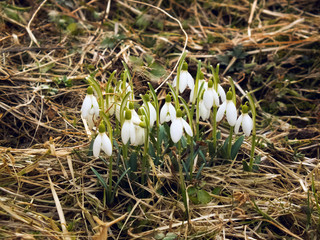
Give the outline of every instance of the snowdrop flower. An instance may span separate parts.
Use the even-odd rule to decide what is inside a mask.
[[[199,103],[199,110],[200,116],[203,120],[207,120],[210,116],[210,109],[207,108],[205,104],[206,103],[204,99],[201,99]]]
[[[138,114],[140,122],[139,125],[135,124],[135,132],[136,138],[134,143],[133,144],[134,146],[138,146],[144,144],[145,140],[145,131],[146,125],[144,119],[145,116],[143,115],[144,113],[144,109],[141,107],[140,109],[139,107]]]
[[[225,102],[226,100],[226,95],[224,89],[220,86],[222,85],[218,84],[218,90],[217,88],[218,93],[221,98],[222,102]]]
[[[253,122],[251,118],[248,113],[249,109],[249,108],[246,104],[242,106],[242,113],[237,120],[235,125],[235,129],[234,129],[236,134],[238,134],[240,126],[241,124],[242,126],[243,131],[247,137],[248,136],[249,136],[253,128]]]
[[[104,125],[102,122],[99,127],[99,133],[95,139],[94,141],[93,148],[93,155],[97,158],[100,154],[101,149],[109,156],[113,155],[112,154],[112,146],[111,142],[109,138],[106,134],[106,130]]]
[[[192,130],[190,126],[182,117],[182,112],[179,108],[176,113],[176,117],[172,122],[171,126],[170,127],[170,135],[173,142],[176,143],[181,139],[183,132],[183,128],[189,136],[193,136]]]
[[[185,61],[182,66],[181,73],[180,71],[179,85],[179,89],[180,93],[183,93],[187,86],[192,90],[194,87],[194,80],[190,73],[188,71],[188,65]],[[177,76],[175,76],[172,86],[175,87],[176,87],[177,83]]]
[[[129,138],[131,143],[135,143],[136,139],[136,134],[135,127],[134,123],[132,119],[132,111],[128,109],[127,109],[125,113],[125,120],[122,127],[121,132],[122,143],[127,144],[129,140]]]
[[[162,107],[160,111],[160,123],[163,124],[164,122],[168,122],[176,118],[176,111],[171,102],[171,97],[168,93],[165,99],[165,103]]]
[[[237,118],[237,113],[235,105],[232,100],[232,92],[229,90],[227,93],[226,97],[226,101],[222,103],[217,112],[216,120],[217,122],[221,121],[223,117],[225,112],[226,112],[226,117],[228,122],[230,126],[234,126],[236,124]]]
[[[107,94],[108,103],[106,107],[107,110],[109,115],[111,116],[114,115],[115,112],[116,104],[114,90],[111,88],[110,88]]]
[[[208,85],[209,84],[205,81],[204,76],[204,75],[201,71],[200,74],[199,80],[198,84],[198,88],[197,91],[193,88],[190,93],[190,97],[189,102],[193,102],[197,97],[200,93],[201,92],[199,92],[202,85],[203,84],[204,84],[203,87],[204,92],[206,89],[207,91]],[[197,95],[195,96],[196,98],[194,99],[195,90]]]
[[[203,97],[204,104],[206,108],[210,110],[212,107],[213,106],[218,107],[219,105],[219,97],[216,91],[215,90],[213,85],[214,85],[212,80],[209,80],[208,85],[208,87],[205,91]]]
[[[93,94],[93,90],[92,87],[88,87],[87,92],[87,94],[83,102],[81,109],[81,113],[82,117],[88,121],[89,128],[93,129],[94,124],[93,120],[95,120],[99,115],[99,105],[96,98]]]
[[[149,113],[149,124],[150,128],[152,128],[157,118],[157,113],[153,105],[151,104],[149,95],[145,95],[147,103],[148,103]],[[146,104],[141,105],[146,109],[147,109],[145,105]]]

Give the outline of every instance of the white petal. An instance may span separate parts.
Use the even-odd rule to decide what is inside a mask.
[[[218,109],[216,117],[216,121],[218,122],[222,120],[223,117],[226,110],[226,101],[222,103]]]
[[[105,153],[109,156],[113,155],[112,154],[112,146],[111,142],[109,138],[106,134],[107,133],[100,134],[102,135],[102,148]]]
[[[172,87],[176,87],[177,77],[178,76],[175,76],[172,84]]]
[[[225,102],[226,100],[226,95],[224,90],[218,83],[218,94],[220,95],[222,102]]]
[[[211,109],[211,108],[213,105],[213,94],[212,89],[209,89],[205,91],[203,97],[204,104],[207,109]]]
[[[93,110],[94,110],[94,114],[97,116],[99,116],[99,105],[95,96],[91,95],[91,102]]]
[[[86,96],[83,102],[81,109],[81,113],[83,117],[83,118],[87,118],[89,114],[89,112],[91,108],[91,101],[89,95],[86,95]]]
[[[251,118],[248,114],[244,114],[242,123],[242,127],[244,132],[246,136],[249,136],[253,127],[253,122]]]
[[[157,115],[156,111],[153,105],[149,102],[148,103],[150,114],[150,127],[151,127],[153,126],[155,121],[156,121]]]
[[[187,76],[186,71],[181,71],[180,75],[179,84],[179,90],[181,94],[186,88],[188,83],[188,74]]]
[[[237,134],[239,133],[239,129],[242,122],[243,116],[243,114],[241,114],[237,120],[235,126],[234,130],[236,135]]]
[[[236,123],[237,117],[237,113],[236,108],[233,102],[233,101],[229,100],[231,101],[227,101],[226,112],[226,114],[227,120],[230,126],[234,126]]]
[[[183,126],[186,132],[189,136],[193,136],[193,133],[191,128],[189,124],[183,119],[181,119],[182,121]]]
[[[168,107],[166,103],[162,106],[162,107],[160,111],[160,123],[163,124],[166,120],[167,122],[167,119]]]
[[[130,136],[130,141],[133,145],[136,141],[136,136],[135,127],[133,123],[131,121],[129,129],[130,133],[129,132]]]
[[[176,143],[181,139],[183,132],[183,126],[181,120],[181,118],[176,118],[172,123],[170,127],[170,135],[173,142]]]
[[[132,145],[136,146],[141,145],[144,143],[144,128],[143,128],[139,126],[135,126],[135,133],[136,139],[134,144]]]
[[[187,84],[190,89],[193,89],[194,87],[194,79],[193,78],[189,72],[185,72],[186,77],[187,81]]]
[[[129,142],[130,132],[130,122],[129,120],[125,120],[121,130],[121,134],[122,142],[125,144],[127,144],[128,140]]]
[[[96,157],[98,157],[100,153],[101,145],[101,141],[102,141],[100,132],[95,139],[94,141],[93,148],[93,155]]]
[[[189,103],[190,102],[194,101],[193,100],[194,94],[195,89],[193,88],[190,93]]]
[[[210,114],[210,109],[207,109],[205,105],[205,103],[202,99],[199,104],[200,115],[203,120],[207,120],[209,118]]]
[[[176,110],[175,109],[171,103],[169,103],[169,107],[170,119],[172,122],[176,117]]]
[[[216,91],[214,89],[213,92],[213,106],[218,107],[220,104],[218,95]]]

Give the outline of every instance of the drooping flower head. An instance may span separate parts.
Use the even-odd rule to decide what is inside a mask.
[[[106,133],[105,125],[102,122],[99,127],[99,132],[97,136],[94,141],[93,148],[93,155],[97,158],[100,154],[101,149],[109,156],[113,155],[112,154],[112,145],[110,140]]]
[[[192,130],[190,126],[182,117],[182,112],[179,108],[176,112],[176,117],[172,122],[171,126],[170,127],[170,135],[173,142],[176,143],[180,140],[183,134],[183,128],[189,136],[193,136]]]
[[[165,99],[165,103],[162,107],[160,111],[160,123],[163,124],[165,122],[169,122],[171,119],[171,121],[176,118],[176,111],[171,102],[171,97],[168,93]]]
[[[138,114],[140,122],[137,126],[137,124],[134,124],[135,130],[135,142],[131,144],[135,145],[133,146],[138,146],[144,144],[145,140],[145,132],[146,128],[145,117],[145,109],[142,107],[141,106],[138,110]]]
[[[148,94],[147,94],[144,96],[148,105],[149,111],[149,124],[150,128],[152,128],[157,118],[157,113],[155,109],[155,108],[150,101],[150,98]],[[148,108],[146,107],[144,103],[142,106],[146,109]]]
[[[116,106],[115,95],[114,90],[111,86],[108,90],[108,92],[106,98],[107,99],[106,104],[107,113],[111,116],[114,115]]]
[[[218,107],[220,103],[219,102],[219,97],[217,93],[214,88],[214,84],[212,80],[210,79],[208,82],[208,87],[205,91],[203,97],[204,103],[206,108],[210,110],[212,107],[213,106]]]
[[[182,93],[183,93],[187,86],[192,90],[194,87],[194,80],[190,73],[188,71],[188,65],[185,61],[182,66],[182,68],[180,74],[179,82],[179,86],[177,86],[179,88],[179,92]],[[176,87],[177,84],[177,76],[175,76],[172,86],[175,87]]]
[[[87,94],[83,102],[81,109],[81,113],[82,117],[88,121],[89,128],[93,129],[94,123],[93,121],[99,116],[99,105],[96,98],[93,94],[93,90],[91,86],[89,86],[87,90]]]
[[[203,88],[201,88],[205,91],[207,90],[208,86],[208,82],[205,80],[204,75],[202,72],[200,72],[198,86],[196,90],[195,87],[191,90],[190,95],[189,102],[195,103],[195,102],[197,98],[200,94],[200,90],[203,83]]]
[[[125,119],[121,130],[121,134],[122,142],[125,144],[127,144],[130,139],[131,144],[132,143],[135,143],[136,139],[136,135],[134,123],[133,124],[132,111],[129,109],[128,108],[125,112]]]
[[[206,106],[206,103],[204,98],[204,94],[202,94],[200,98],[202,99],[199,102],[199,110],[200,116],[203,120],[207,120],[210,116],[210,111],[211,113],[210,108],[209,110]]]
[[[232,91],[229,89],[226,96],[226,101],[221,104],[217,112],[216,120],[217,122],[221,121],[224,115],[224,113],[226,113],[226,117],[228,122],[230,126],[235,126],[237,119],[237,114],[236,107],[232,99],[232,95],[233,95]]]
[[[250,134],[253,128],[253,122],[251,118],[248,113],[249,109],[246,102],[246,104],[242,106],[242,113],[237,120],[235,125],[235,129],[234,129],[236,134],[240,133],[239,132],[240,125],[242,126],[243,132],[244,132],[246,136],[250,136]]]

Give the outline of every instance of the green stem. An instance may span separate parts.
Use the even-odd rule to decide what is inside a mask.
[[[235,128],[232,126],[230,126],[229,138],[228,145],[228,151],[227,151],[229,159],[231,159],[231,155],[232,141],[233,129]]]
[[[123,144],[123,148],[122,146],[123,150],[123,158],[125,163],[127,163],[128,148],[128,142],[127,144]]]
[[[146,181],[146,177],[147,173],[146,175],[147,161],[148,154],[149,138],[149,129],[147,125],[147,128],[145,130],[145,136],[144,149],[142,161],[142,169],[141,184],[144,185]]]
[[[108,201],[107,199],[108,203],[112,204],[110,203],[112,203],[111,200],[113,190],[112,189],[112,164],[113,160],[112,157],[110,157],[109,162],[109,189],[107,197]]]
[[[255,142],[256,136],[256,134],[252,134],[252,142],[251,146],[250,161],[249,166],[249,170],[251,173],[253,169],[254,157],[255,144],[256,140]]]
[[[180,182],[181,192],[185,209],[186,212],[185,213],[188,220],[189,218],[189,211],[187,197],[187,193],[186,189],[184,176],[183,173],[183,167],[181,161],[181,141],[179,141],[178,146],[178,158],[177,160],[179,168],[179,172]]]
[[[217,141],[216,137],[217,135],[216,123],[217,107],[214,106],[213,109],[212,123],[213,133],[212,131],[213,139],[213,147],[214,153],[216,153]]]
[[[252,140],[250,156],[249,169],[249,171],[252,171],[253,169],[254,157],[254,153],[256,141],[256,110],[254,102],[252,97],[249,92],[248,94],[247,92],[247,99],[248,97],[250,107],[252,114],[253,127],[252,132]]]

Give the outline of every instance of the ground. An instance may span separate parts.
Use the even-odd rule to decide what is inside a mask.
[[[110,239],[314,239],[319,235],[320,213],[319,197],[320,121],[320,49],[319,40],[320,14],[317,1],[284,1],[231,0],[225,1],[124,1],[120,0],[110,1],[29,1],[10,0],[0,3],[0,51],[1,55],[0,82],[0,237],[8,239],[88,239],[95,235],[97,239],[106,239],[106,230]],[[123,176],[112,202],[108,201],[103,183],[109,176],[109,166],[113,171],[113,184],[117,183],[123,172],[122,149],[114,147],[112,165],[108,157],[96,158],[90,155],[90,138],[85,129],[80,110],[88,85],[86,77],[92,74],[104,88],[112,72],[116,69],[115,78],[119,80],[126,64],[129,68],[136,98],[147,92],[149,82],[155,88],[161,104],[168,89],[166,82],[172,82],[180,57],[185,50],[190,73],[196,77],[198,61],[207,80],[211,75],[210,65],[220,64],[219,74],[222,87],[227,91],[230,85],[226,79],[230,75],[235,82],[239,105],[244,103],[244,92],[249,91],[253,97],[257,111],[255,156],[260,160],[254,172],[243,171],[243,161],[249,161],[252,137],[245,138],[234,161],[218,158],[201,168],[201,162],[195,167],[195,179],[184,181],[188,192],[188,211],[181,195],[178,169],[171,160],[178,149],[163,150],[162,165],[151,170],[148,180],[143,184],[139,183],[140,165],[135,171]],[[209,121],[203,121],[200,128],[205,131],[196,147],[206,153],[207,143],[212,134]],[[228,136],[229,126],[221,123],[217,128],[221,134],[220,144]],[[102,227],[106,223],[121,217],[112,226]],[[211,155],[205,154],[204,161],[209,161]],[[131,156],[139,159],[139,155],[132,151]],[[189,152],[185,150],[183,157],[187,158]],[[183,95],[188,100],[188,92]],[[121,144],[120,138],[115,141]]]

